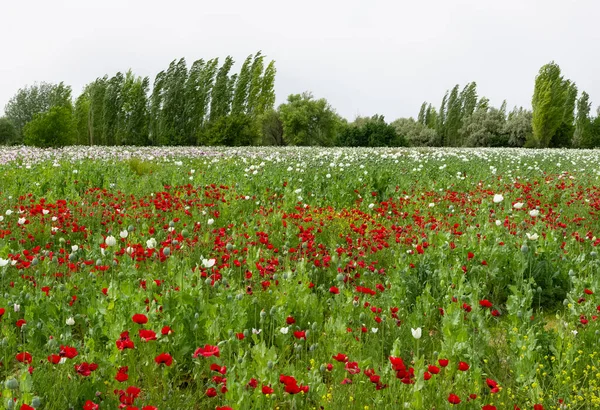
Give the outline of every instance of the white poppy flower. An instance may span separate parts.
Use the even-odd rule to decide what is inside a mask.
[[[420,327],[415,329],[411,328],[411,330],[413,338],[417,339],[417,340],[421,338],[422,334],[422,330]]]

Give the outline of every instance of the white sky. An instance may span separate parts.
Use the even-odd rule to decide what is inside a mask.
[[[85,84],[100,76],[128,70],[151,79],[174,59],[185,57],[189,67],[195,59],[233,56],[239,67],[247,55],[262,50],[269,60],[274,58],[278,72],[276,80],[277,104],[284,102],[288,94],[310,90],[317,97],[325,97],[339,113],[349,119],[359,115],[384,114],[387,120],[417,115],[421,103],[426,100],[438,107],[445,91],[457,83],[477,82],[479,94],[487,96],[497,106],[506,98],[509,108],[515,105],[530,106],[535,76],[542,65],[554,59],[561,67],[564,75],[590,94],[595,107],[600,101],[600,30],[598,26],[600,3],[596,0],[313,0],[292,1],[286,0],[100,0],[0,0],[0,38],[2,45],[0,64],[0,111],[19,87],[39,81],[63,82],[72,85],[75,98]]]

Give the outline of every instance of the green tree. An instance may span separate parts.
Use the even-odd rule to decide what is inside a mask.
[[[461,104],[462,106],[462,118],[465,119],[472,115],[474,113],[477,106],[478,97],[476,88],[477,86],[475,82],[471,82],[464,87],[460,95]]]
[[[446,145],[446,116],[447,112],[448,92],[446,92],[442,100],[437,118],[436,125],[436,130],[441,142],[441,145]]]
[[[125,77],[121,93],[122,97],[121,116],[122,116],[119,145],[148,145],[149,141],[148,126],[148,103],[149,77],[137,77],[129,70]]]
[[[552,147],[568,147],[572,146],[572,142],[575,130],[575,110],[577,98],[577,89],[574,83],[568,82],[565,89],[565,100],[563,108],[562,121],[552,138],[550,145]]]
[[[313,146],[317,145],[326,146],[330,146],[334,145],[340,124],[340,119],[333,109],[325,99],[315,100],[311,93],[306,92],[302,94],[295,94],[288,96],[287,102],[278,107],[283,127],[284,134],[284,138],[290,145]]]
[[[231,113],[235,115],[247,112],[246,111],[246,105],[248,101],[248,97],[252,75],[252,66],[253,56],[249,55],[244,62],[241,68],[235,87],[234,95],[233,97]]]
[[[188,74],[185,59],[183,57],[178,61],[172,61],[164,77],[164,82],[162,86],[162,108],[159,113],[163,132],[158,142],[161,145],[184,145],[192,142],[186,137],[187,122],[185,116],[186,108],[185,91]]]
[[[90,140],[90,107],[91,103],[88,95],[85,91],[76,99],[75,106],[75,113],[74,111],[76,134],[75,143],[79,145],[88,145]]]
[[[508,138],[505,132],[506,117],[503,109],[492,108],[475,110],[465,121],[460,131],[464,144],[468,146],[481,147],[499,147],[508,145]]]
[[[18,135],[15,127],[10,119],[6,117],[0,117],[0,145],[6,145],[14,143],[16,140]]]
[[[515,107],[508,115],[508,116],[503,133],[506,135],[508,145],[514,147],[523,147],[528,139],[530,140],[533,132],[532,125],[532,112],[521,107],[519,108]]]
[[[344,146],[367,146],[371,147],[390,146],[405,146],[406,142],[397,135],[395,128],[391,125],[386,123],[383,115],[374,115],[373,117],[364,119],[359,117],[353,123],[341,128],[339,143]]]
[[[275,63],[273,60],[267,66],[263,75],[261,85],[262,85],[258,99],[258,103],[257,112],[259,116],[269,111],[273,110],[275,103],[275,93],[274,88],[276,72]]]
[[[150,106],[149,110],[150,114],[149,133],[149,138],[152,144],[158,145],[166,139],[165,136],[162,112],[165,88],[165,77],[166,75],[164,71],[160,71],[155,78],[152,91],[150,98]]]
[[[552,62],[543,66],[536,77],[534,92],[532,100],[533,112],[533,131],[532,138],[527,144],[532,146],[549,147],[558,129],[565,120],[565,106],[572,90],[570,87],[571,83],[563,78],[560,68],[556,63]]]
[[[279,112],[271,109],[264,113],[261,117],[262,138],[261,145],[271,146],[269,145],[282,146],[286,145],[284,138],[283,126]]]
[[[580,148],[586,148],[590,147],[592,140],[592,122],[590,117],[591,107],[591,103],[587,92],[583,91],[577,102],[577,114],[575,122],[574,143],[573,145]]]
[[[27,86],[19,90],[8,102],[5,107],[5,113],[7,118],[11,120],[16,129],[19,141],[22,141],[24,126],[37,114],[47,112],[51,107],[58,106],[71,106],[71,87],[66,85],[62,82],[58,84],[52,84],[43,82],[32,86]]]
[[[242,113],[240,114],[233,114],[221,117],[215,121],[210,123],[204,131],[206,135],[202,138],[210,145],[233,146],[246,146],[255,145],[261,141],[261,134],[256,122],[248,115]]]
[[[234,62],[233,58],[231,56],[227,56],[225,61],[216,74],[214,85],[212,89],[209,121],[214,122],[220,118],[229,114],[231,101],[231,84],[229,76],[230,71]]]
[[[251,69],[251,80],[249,86],[247,101],[246,113],[252,116],[259,114],[258,110],[259,100],[263,86],[263,78],[262,76],[264,68],[264,57],[259,50],[254,57]]]
[[[414,146],[441,146],[442,141],[436,130],[425,125],[411,118],[401,118],[392,122],[390,125],[394,127],[396,133],[400,141],[405,141],[407,145]],[[435,113],[435,110],[430,111]]]
[[[47,112],[36,114],[32,121],[28,122],[24,129],[24,140],[25,144],[39,147],[58,147],[73,144],[76,132],[73,116],[72,107],[66,106],[58,105],[50,108]]]
[[[451,91],[448,98],[445,126],[445,138],[446,136],[445,145],[448,146],[457,146],[459,143],[459,131],[462,125],[462,102],[459,96],[459,87],[457,84]]]
[[[118,144],[123,127],[122,123],[123,119],[121,114],[123,103],[123,97],[122,93],[124,78],[122,72],[118,72],[107,81],[103,104],[103,144],[111,146]]]

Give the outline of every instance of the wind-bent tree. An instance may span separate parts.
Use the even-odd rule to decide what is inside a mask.
[[[459,97],[459,87],[457,84],[451,91],[448,98],[445,125],[445,134],[446,138],[445,145],[450,146],[457,146],[459,142],[459,131],[462,125],[462,103]]]
[[[555,134],[565,119],[565,105],[572,91],[570,81],[563,79],[560,68],[556,63],[552,62],[543,66],[540,70],[536,78],[533,99],[532,97],[533,117],[532,121],[533,127],[532,139],[530,145],[541,147],[549,147]]]
[[[227,56],[224,63],[219,69],[216,75],[214,85],[212,89],[209,120],[211,123],[216,121],[220,118],[229,114],[231,102],[231,91],[232,91],[229,73],[234,63],[232,56]]]
[[[254,58],[251,69],[251,80],[249,86],[247,101],[246,113],[251,116],[255,116],[261,113],[258,111],[259,99],[263,86],[263,78],[262,76],[264,68],[264,57],[260,51],[254,56]]]
[[[247,112],[246,111],[246,106],[250,89],[250,85],[252,78],[252,66],[253,56],[249,55],[244,62],[241,69],[235,85],[235,89],[232,104],[231,113],[235,115]]]
[[[577,102],[577,113],[575,123],[575,129],[573,143],[574,146],[582,148],[589,148],[593,147],[592,142],[592,122],[590,117],[591,107],[591,103],[587,92],[583,91]]]
[[[260,93],[258,97],[257,114],[262,115],[269,111],[273,110],[275,103],[275,93],[274,88],[276,72],[275,63],[273,60],[267,66],[262,77]]]

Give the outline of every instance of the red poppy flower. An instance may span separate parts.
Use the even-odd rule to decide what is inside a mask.
[[[128,380],[128,366],[123,366],[118,369],[115,379],[120,382],[124,382],[124,381]]]
[[[212,388],[207,389],[206,394],[207,397],[211,398],[216,396],[217,395],[217,391],[216,389],[211,387]]]
[[[154,340],[156,340],[156,333],[153,331],[152,330],[140,329],[139,332],[139,336],[142,341],[146,342]]]
[[[339,288],[334,286],[333,286],[331,288],[330,286],[329,292],[333,294],[339,294]]]
[[[236,333],[236,338],[239,340],[243,340],[245,337],[244,333],[240,332]]]
[[[89,376],[93,370],[94,372],[98,367],[98,365],[94,363],[90,363],[84,362],[78,365],[74,365],[74,367],[77,373],[85,377]]]
[[[24,319],[19,319],[18,321],[17,319],[16,326],[20,328],[27,323]]]
[[[30,364],[32,361],[32,356],[30,353],[26,352],[21,352],[16,355],[16,360],[22,363],[25,363]]]
[[[215,371],[220,373],[224,375],[226,372],[227,368],[224,366],[219,366],[218,364],[214,363],[212,365],[211,363],[210,369],[211,371]]]
[[[345,366],[345,369],[351,374],[356,374],[360,373],[360,370],[357,362],[347,362]]]
[[[424,380],[426,381],[431,379],[432,375],[432,374],[427,371],[425,371],[424,374]]]
[[[287,325],[291,325],[295,323],[296,323],[296,321],[292,316],[288,316],[286,319],[286,320]]]
[[[87,400],[84,405],[83,408],[83,410],[97,410],[99,409],[99,405],[95,403],[90,400]]]
[[[255,388],[257,388],[258,384],[258,382],[255,378],[251,378],[249,382],[248,382],[246,387]]]
[[[0,308],[0,318],[4,315],[6,310],[4,309],[6,308]]]
[[[497,410],[495,406],[491,405],[487,404],[489,405],[484,405],[482,408],[482,410]]]
[[[50,363],[54,364],[58,364],[60,362],[61,358],[59,355],[49,355],[47,358]]]
[[[461,361],[460,363],[459,361],[458,369],[461,371],[466,371],[471,367],[465,362]]]
[[[304,331],[294,331],[294,337],[297,339],[302,339],[306,340],[306,332]]]
[[[495,317],[499,317],[501,315],[499,311],[495,309],[491,311],[491,315]]]
[[[218,346],[214,346],[206,344],[203,348],[201,347],[197,348],[193,355],[194,359],[200,355],[204,357],[208,357],[213,356],[220,357],[220,351]]]
[[[157,365],[164,364],[167,366],[171,366],[171,365],[173,361],[172,356],[168,353],[160,353],[155,359],[155,361]]]
[[[584,293],[588,295],[592,295],[594,292],[591,290],[586,288],[584,291]]]
[[[129,349],[133,349],[134,348],[134,344],[132,340],[130,339],[128,330],[121,333],[120,338],[116,341],[116,345],[119,350]]]
[[[429,365],[428,367],[428,371],[433,374],[438,374],[440,372],[440,368],[434,365]]]
[[[489,300],[485,299],[484,300],[480,300],[479,303],[480,306],[486,308],[491,308],[493,305]]]
[[[146,315],[142,314],[134,314],[132,317],[133,322],[137,323],[138,324],[145,324],[148,322],[148,318]]]
[[[451,404],[455,405],[460,403],[461,402],[460,398],[456,395],[451,393],[448,397],[448,402]]]
[[[273,394],[274,390],[274,389],[269,386],[262,385],[262,393],[266,395],[269,394]]]
[[[341,353],[339,353],[336,355],[331,357],[335,360],[339,362],[347,362],[348,360],[348,356]]]
[[[65,357],[69,359],[71,359],[77,356],[78,354],[77,349],[73,347],[60,345],[60,349],[59,354],[61,357]]]
[[[441,367],[445,367],[449,364],[449,360],[447,359],[439,359],[438,362]]]
[[[20,410],[35,410],[35,408],[24,403],[24,404],[21,405]]]
[[[534,410],[544,410],[544,408],[542,404],[535,404],[534,406]]]
[[[161,330],[161,334],[165,336],[169,335],[173,333],[172,329],[168,326],[164,326]]]

